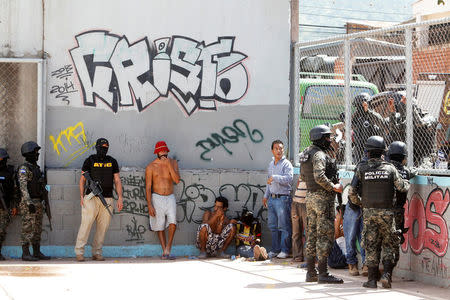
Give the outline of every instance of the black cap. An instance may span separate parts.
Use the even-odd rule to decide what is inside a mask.
[[[107,139],[105,138],[99,138],[96,142],[96,147],[109,147],[109,143]]]

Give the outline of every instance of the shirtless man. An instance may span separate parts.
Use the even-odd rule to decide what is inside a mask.
[[[145,171],[146,189],[146,196],[148,207],[150,227],[152,231],[156,231],[163,251],[161,259],[176,259],[170,254],[173,240],[176,228],[176,200],[173,191],[173,184],[179,184],[180,178],[177,161],[168,157],[169,149],[164,141],[160,141],[156,143],[154,152],[158,157],[148,164]],[[168,228],[168,242],[166,243],[165,227]]]
[[[200,250],[199,258],[206,258],[208,255],[223,258],[229,257],[224,252],[233,240],[236,233],[236,229],[235,224],[238,222],[234,219],[230,220],[225,216],[225,213],[228,208],[228,201],[224,196],[216,198],[214,207],[212,212],[206,210],[203,216],[202,222],[197,231],[197,236],[196,245]]]

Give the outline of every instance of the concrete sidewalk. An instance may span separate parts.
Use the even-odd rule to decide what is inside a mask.
[[[88,261],[79,263],[69,259],[57,259],[46,262],[26,263],[19,260],[8,260],[0,264],[0,299],[104,299],[148,299],[152,298],[173,299],[333,299],[379,299],[384,296],[388,299],[449,299],[450,290],[427,285],[421,283],[394,278],[393,289],[389,290],[381,288],[375,290],[362,288],[361,283],[367,279],[361,276],[355,277],[347,276],[347,270],[332,270],[333,274],[343,277],[345,282],[341,285],[320,285],[316,283],[304,283],[306,270],[298,268],[288,260],[283,260],[260,262],[252,262],[240,260],[212,259],[204,260],[181,258],[171,262],[153,258],[117,259],[110,258],[103,262]]]

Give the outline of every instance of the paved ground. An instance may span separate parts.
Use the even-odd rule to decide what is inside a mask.
[[[450,299],[450,290],[395,278],[393,284],[394,288],[390,290],[383,289],[371,290],[360,287],[365,277],[353,277],[347,276],[346,270],[333,270],[334,274],[344,277],[344,285],[322,285],[304,282],[306,271],[297,267],[289,261],[253,262],[238,260],[214,259],[202,260],[183,258],[172,261],[162,261],[156,258],[146,258],[126,259],[120,258],[101,262],[87,261],[80,264],[69,259],[58,259],[47,262],[26,263],[19,260],[8,260],[0,264],[0,299],[79,299],[148,299],[152,298],[165,299],[269,299],[273,300],[284,299],[379,299],[384,296],[388,299]]]

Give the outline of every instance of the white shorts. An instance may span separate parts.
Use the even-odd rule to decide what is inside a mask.
[[[176,200],[173,194],[166,196],[160,195],[152,192],[152,204],[155,210],[155,217],[149,216],[150,229],[153,231],[162,231],[170,225],[168,224],[176,224]]]

